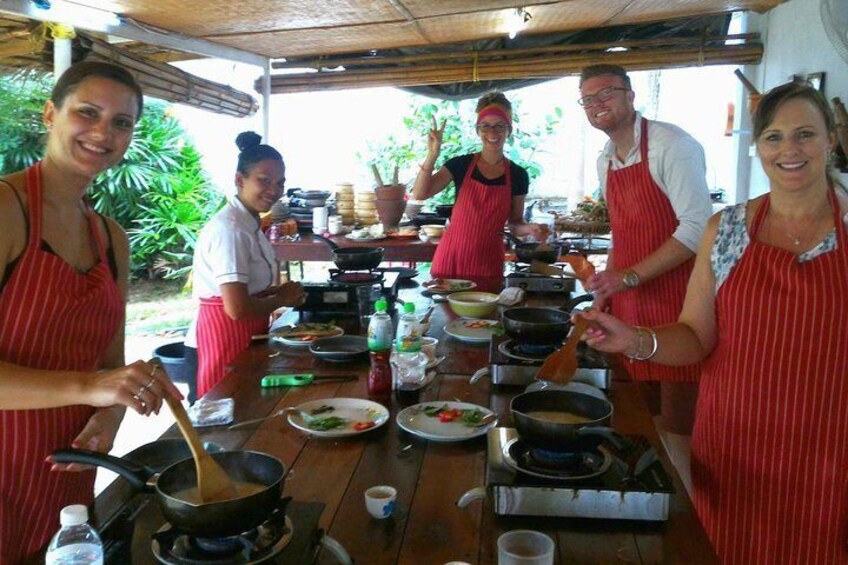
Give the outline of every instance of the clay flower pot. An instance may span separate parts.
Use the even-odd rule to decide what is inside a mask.
[[[393,184],[391,185],[387,185],[379,186],[375,188],[376,195],[378,200],[402,200],[406,191],[406,186],[402,184]]]

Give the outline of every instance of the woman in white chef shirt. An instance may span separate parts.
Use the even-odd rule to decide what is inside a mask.
[[[251,335],[267,333],[271,313],[280,307],[298,305],[306,298],[299,283],[288,283],[278,286],[279,270],[272,246],[260,228],[259,213],[267,212],[283,193],[285,178],[285,167],[282,156],[272,147],[261,143],[261,137],[253,132],[243,132],[235,139],[240,151],[235,179],[237,193],[202,229],[196,245],[193,268],[193,294],[200,302],[199,311],[189,330],[186,340],[187,347],[197,346],[197,396],[201,397],[224,377],[226,368],[250,343]]]

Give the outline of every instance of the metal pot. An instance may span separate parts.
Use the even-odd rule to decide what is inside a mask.
[[[550,264],[556,262],[561,254],[562,244],[558,243],[546,244],[546,247],[540,250],[537,248],[543,244],[535,242],[529,243],[521,242],[518,238],[507,232],[500,232],[509,240],[519,262],[530,263],[533,261],[541,261]]]
[[[285,467],[278,459],[264,453],[249,451],[227,451],[210,454],[234,481],[264,485],[263,489],[242,497],[216,502],[195,504],[173,496],[197,485],[195,463],[191,457],[170,465],[158,474],[148,467],[99,452],[76,449],[56,450],[52,455],[53,460],[60,463],[80,463],[101,466],[119,474],[129,481],[132,486],[140,490],[154,493],[164,517],[173,525],[189,535],[201,537],[222,537],[236,535],[256,527],[266,520],[276,506],[281,496]]]
[[[510,406],[513,422],[520,438],[531,447],[553,451],[577,451],[589,449],[596,446],[605,440],[609,441],[618,448],[625,446],[625,440],[608,426],[613,413],[613,406],[608,400],[592,395],[566,390],[541,390],[519,394],[513,398]],[[586,423],[574,424],[556,422],[530,415],[535,412],[567,412],[587,419]]]
[[[566,338],[571,327],[571,311],[579,304],[593,300],[593,295],[585,294],[571,299],[559,309],[540,307],[527,307],[507,308],[502,315],[502,321],[505,332],[509,337],[522,343],[542,345],[559,345]]]
[[[382,247],[340,247],[328,238],[319,237],[317,238],[329,245],[332,251],[332,259],[336,266],[341,270],[371,270],[378,267],[382,261],[384,250]]]

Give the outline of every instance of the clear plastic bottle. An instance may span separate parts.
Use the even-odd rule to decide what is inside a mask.
[[[60,513],[60,520],[61,528],[52,539],[47,550],[45,560],[46,565],[103,565],[103,549],[101,540],[95,529],[87,523],[88,519],[88,510],[83,504],[65,506]]]
[[[391,318],[387,312],[387,302],[383,299],[375,301],[375,313],[371,316],[368,327],[367,338],[369,351],[390,351],[392,338],[392,322]]]
[[[394,383],[398,399],[403,403],[415,402],[426,379],[427,356],[421,352],[422,341],[414,304],[407,302],[404,306],[404,313],[399,320],[395,342],[396,346],[395,369]]]

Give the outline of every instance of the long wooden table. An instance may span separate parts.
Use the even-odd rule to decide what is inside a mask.
[[[478,565],[497,563],[496,537],[507,530],[523,528],[537,529],[552,535],[558,544],[556,563],[718,563],[678,477],[663,453],[662,460],[667,471],[673,476],[677,493],[672,495],[668,522],[656,523],[604,520],[496,516],[490,500],[458,508],[456,500],[470,488],[485,485],[486,442],[484,437],[461,443],[432,443],[404,432],[393,421],[400,407],[394,399],[387,403],[392,419],[379,428],[347,440],[313,438],[293,428],[282,418],[271,419],[254,428],[232,431],[221,428],[200,430],[203,439],[219,443],[226,448],[258,450],[278,457],[289,469],[283,492],[300,502],[318,502],[324,505],[319,526],[343,545],[358,564],[442,564],[455,559]],[[237,359],[227,377],[206,396],[210,398],[234,397],[236,422],[267,415],[283,407],[323,398],[342,397],[366,398],[367,360],[339,365],[314,358],[307,350],[269,342],[257,342]],[[488,379],[470,386],[468,376],[488,363],[487,345],[461,343],[444,334],[443,326],[455,316],[445,304],[436,305],[429,334],[439,338],[438,354],[448,356],[437,368],[439,375],[422,394],[421,401],[458,400],[491,407],[506,425],[509,421],[509,400],[520,390],[492,386]],[[610,393],[615,406],[614,427],[625,434],[645,434],[661,452],[659,441],[645,405],[632,382],[615,379]],[[267,372],[311,372],[322,375],[355,373],[358,381],[338,383],[318,383],[303,387],[262,389],[258,382]],[[363,493],[370,486],[387,483],[398,489],[398,508],[393,518],[381,521],[370,518],[365,509]],[[107,515],[121,497],[127,497],[127,486],[121,479],[99,498],[96,510],[101,517]],[[151,563],[149,539],[138,534],[133,553],[135,563]],[[157,524],[149,506],[135,527],[152,530]],[[404,298],[425,302],[416,289],[404,290]],[[335,563],[325,550],[318,558],[319,563]],[[561,303],[563,299],[533,299],[533,303]]]
[[[339,247],[380,247],[384,248],[383,260],[387,261],[410,262],[427,262],[432,260],[436,248],[435,244],[422,241],[418,239],[388,237],[377,241],[369,242],[359,242],[348,239],[341,235],[328,237]],[[277,259],[281,261],[332,261],[331,249],[327,244],[318,240],[319,236],[314,236],[310,233],[302,233],[298,241],[277,243],[273,245]]]

